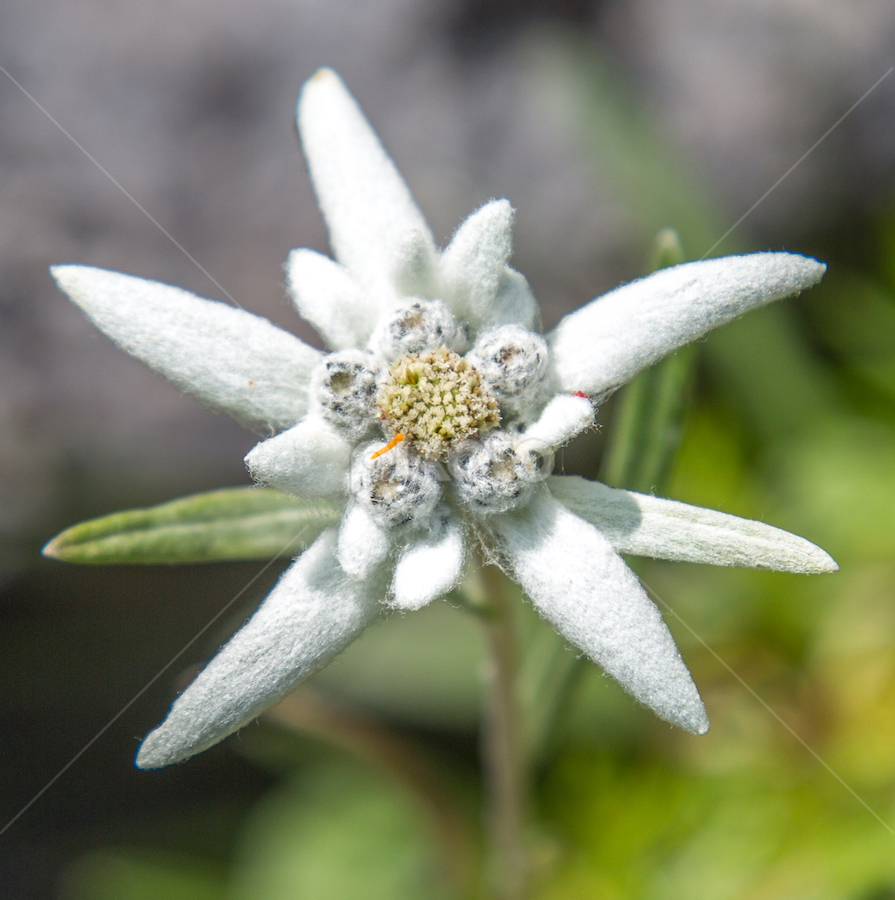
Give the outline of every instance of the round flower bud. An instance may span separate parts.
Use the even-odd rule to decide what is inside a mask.
[[[543,337],[518,325],[511,324],[497,327],[489,330],[480,336],[466,358],[475,368],[500,402],[502,414],[506,418],[529,418],[543,399],[549,356],[548,346]]]
[[[381,441],[368,445],[356,454],[349,475],[349,489],[381,525],[391,527],[423,522],[429,517],[441,498],[440,469],[436,464],[420,457],[399,445],[379,455],[373,456],[386,447]]]
[[[393,311],[374,331],[369,344],[371,350],[380,354],[389,362],[405,355],[443,348],[455,350],[463,347],[466,342],[466,335],[463,327],[454,317],[446,305],[438,300],[423,300],[409,299]]]
[[[365,434],[379,417],[376,399],[379,378],[371,354],[358,350],[349,349],[328,355],[315,369],[312,375],[310,391],[312,400],[318,404],[323,418],[350,438],[357,440]]]
[[[536,484],[543,476],[540,457],[527,451],[516,439],[504,433],[497,432],[480,441],[466,441],[448,460],[448,467],[453,480],[453,488],[456,499],[476,515],[484,516],[506,512],[529,501]]]

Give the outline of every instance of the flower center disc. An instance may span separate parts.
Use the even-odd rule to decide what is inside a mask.
[[[439,349],[420,354],[412,353],[399,358],[389,369],[390,377],[379,389],[377,403],[385,428],[393,434],[403,433],[408,444],[427,459],[444,459],[455,442],[476,437],[500,422],[499,405],[487,389],[475,368],[453,351]]]

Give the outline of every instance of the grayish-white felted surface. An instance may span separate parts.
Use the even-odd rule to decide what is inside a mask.
[[[321,353],[265,319],[219,302],[202,299],[180,288],[91,267],[66,265],[51,267],[58,284],[98,328],[129,353],[208,406],[225,412],[250,428],[280,431],[294,425],[306,412],[309,374],[321,357]]]
[[[337,559],[343,570],[353,578],[366,580],[386,558],[392,549],[392,539],[388,530],[376,521],[367,508],[359,503],[352,503],[344,514],[339,528],[337,552]]]
[[[314,326],[328,347],[335,350],[363,346],[375,327],[380,308],[369,295],[364,293],[345,269],[330,258],[309,249],[296,249],[291,252],[287,261],[287,286],[300,316]]]
[[[763,523],[679,502],[610,487],[575,476],[551,476],[547,483],[553,496],[574,513],[597,527],[619,552],[655,558],[727,566],[737,566],[807,574],[835,572],[839,568],[829,554],[806,539]]]
[[[507,324],[517,324],[530,329],[537,329],[541,323],[538,304],[525,277],[508,265],[513,250],[512,233],[515,211],[506,199],[491,201],[469,215],[459,226],[440,257],[439,266],[444,296],[456,314],[464,320],[472,338],[491,327]]]
[[[495,516],[489,521],[497,549],[539,613],[552,624],[556,630],[616,679],[627,691],[662,718],[697,735],[708,730],[707,714],[691,677],[655,604],[649,599],[633,572],[628,568],[604,535],[569,511],[542,487],[527,507],[511,514]]]
[[[419,609],[456,587],[462,579],[465,560],[465,543],[462,527],[456,517],[448,517],[428,534],[410,542],[404,547],[398,557],[390,590],[390,605],[401,610],[412,610]]]
[[[327,366],[347,363],[344,349],[315,369],[321,354],[258,318],[170,287],[97,270],[63,266],[56,278],[95,322],[125,348],[189,391],[251,423],[259,418],[244,411],[260,384],[260,395],[274,409],[284,389],[300,393],[303,405],[283,421],[268,414],[261,423],[287,430],[252,449],[246,460],[255,478],[302,497],[348,495],[340,528],[326,531],[286,574],[247,625],[226,645],[173,706],[169,717],[142,745],[137,764],[153,768],[179,761],[219,741],[274,703],[353,640],[378,614],[390,578],[391,606],[414,610],[452,588],[461,576],[465,555],[464,524],[441,502],[443,487],[437,465],[407,448],[374,441],[350,455],[375,418],[366,399],[356,407],[362,425],[329,416],[321,379]],[[593,422],[593,404],[582,392],[601,395],[670,351],[750,308],[799,290],[820,279],[824,266],[791,254],[755,254],[676,267],[619,289],[565,318],[551,336],[556,393],[525,432],[513,417],[469,451],[446,452],[458,512],[471,514],[539,611],[554,627],[659,716],[696,734],[709,728],[702,702],[661,616],[600,526],[616,537],[635,534],[641,548],[665,548],[678,521],[722,533],[718,562],[744,555],[731,538],[737,527],[720,514],[698,514],[593,489],[583,511],[598,527],[571,512],[543,486],[534,455],[551,453]],[[296,302],[334,347],[358,344],[372,327],[368,346],[386,360],[442,346],[460,348],[481,329],[502,322],[529,323],[535,304],[523,278],[508,268],[513,212],[507,201],[488,202],[466,220],[437,264],[434,242],[406,186],[339,76],[322,69],[305,85],[299,103],[299,129],[339,265],[309,250],[293,252],[288,273]],[[537,352],[524,358],[537,391],[528,399],[532,418],[543,402],[541,360]],[[438,281],[463,321],[456,320],[445,302],[406,294],[408,283],[432,287]],[[747,558],[768,532],[748,526]],[[312,380],[311,415],[294,424],[307,405],[307,381]],[[283,359],[301,367],[290,381]],[[699,555],[713,552],[699,536]]]
[[[537,331],[541,329],[541,318],[539,305],[525,276],[511,267],[507,265],[503,271],[493,305],[482,325],[482,330],[500,325],[515,324]]]
[[[446,299],[457,316],[464,320],[474,335],[483,322],[491,318],[504,270],[512,253],[512,230],[514,211],[508,200],[493,200],[468,216],[459,227],[440,258],[446,290]]]
[[[594,407],[587,398],[571,395],[561,394],[553,397],[546,406],[537,420],[523,431],[520,444],[531,452],[545,454],[554,452],[587,428],[592,426],[594,421]]]
[[[285,573],[246,625],[227,643],[174,703],[166,720],[143,741],[136,762],[141,769],[156,768],[181,761],[208,748],[245,725],[288,693],[296,684],[327,663],[378,617],[384,597],[383,578],[372,577],[360,582],[345,575],[335,560],[336,532],[328,529]]]
[[[424,235],[434,251],[434,239],[404,180],[383,148],[373,129],[338,75],[329,69],[320,69],[306,84],[299,99],[297,121],[312,180],[328,229],[335,257],[364,288],[383,300],[393,295],[392,280],[396,263],[405,238],[411,231]]]
[[[281,491],[303,497],[337,497],[346,493],[345,482],[353,446],[330,425],[318,417],[308,417],[286,431],[256,445],[245,457],[246,466],[257,481]]]
[[[563,318],[549,336],[555,371],[562,389],[600,395],[613,390],[662,357],[749,310],[796,293],[818,283],[827,267],[813,259],[789,253],[759,253],[687,263],[664,269],[613,290]]]

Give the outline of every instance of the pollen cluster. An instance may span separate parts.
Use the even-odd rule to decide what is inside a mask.
[[[475,368],[454,352],[444,348],[420,354],[412,353],[399,358],[389,369],[390,378],[379,389],[377,403],[385,428],[394,434],[402,433],[407,444],[423,457],[431,459],[445,459],[452,445],[461,440],[473,438],[497,425],[500,421],[499,406],[487,389]]]

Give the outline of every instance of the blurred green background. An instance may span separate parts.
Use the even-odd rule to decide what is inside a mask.
[[[888,69],[895,40],[895,11],[889,2],[700,3],[695,0],[612,2],[512,0],[322,4],[273,0],[147,4],[15,0],[0,13],[0,61],[246,306],[313,340],[282,299],[280,266],[291,246],[327,246],[288,121],[298,86],[321,63],[340,68],[397,160],[441,240],[478,202],[504,194],[518,207],[516,266],[528,276],[543,304],[545,325],[614,284],[647,272],[654,234],[665,225],[677,228],[688,258],[698,258]],[[878,88],[712,255],[770,248],[808,253],[830,264],[823,285],[796,299],[752,314],[699,343],[676,455],[666,478],[642,489],[771,523],[809,537],[837,558],[838,575],[805,577],[644,561],[637,570],[657,596],[707,705],[713,729],[700,739],[675,731],[639,708],[593,666],[579,666],[559,715],[548,721],[536,769],[538,898],[884,900],[895,895],[895,394],[895,74]],[[2,688],[0,692],[0,818],[9,822],[259,570],[261,565],[77,568],[39,558],[41,543],[75,520],[247,480],[240,461],[255,439],[186,400],[92,332],[53,290],[45,266],[68,260],[109,266],[215,295],[213,287],[8,80],[0,78],[3,220],[0,235],[0,476]],[[415,792],[375,755],[352,753],[330,728],[299,736],[267,720],[184,765],[147,774],[131,767],[139,738],[159,721],[184,678],[241,624],[277,578],[278,563],[0,836],[0,892],[11,900],[451,898],[450,870],[462,872],[478,852],[477,724],[481,697],[482,642],[474,622],[449,602],[381,623],[312,681],[313,695],[393,730],[442,777],[472,844],[449,847]],[[562,470],[597,477],[625,392],[600,410],[601,430],[563,452]],[[551,634],[520,600],[518,622],[533,661],[556,651]]]

